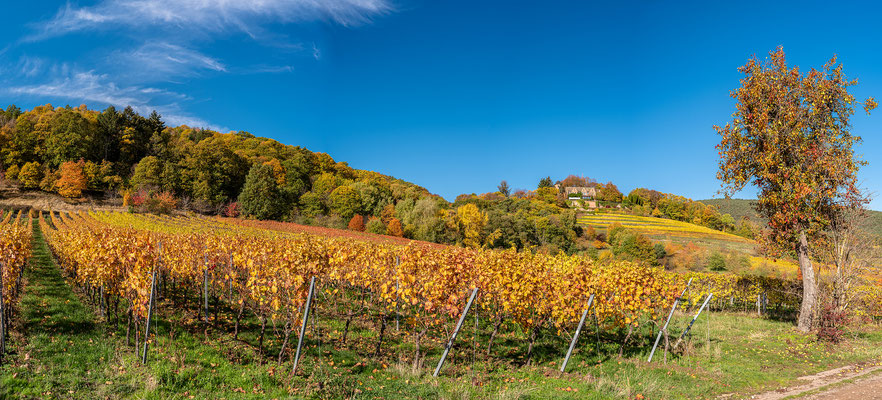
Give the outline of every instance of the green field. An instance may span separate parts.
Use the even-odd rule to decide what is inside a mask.
[[[578,222],[583,225],[591,227],[602,232],[606,230],[610,224],[618,223],[626,228],[645,235],[655,241],[680,244],[693,243],[700,246],[720,251],[735,251],[747,254],[753,254],[755,242],[749,239],[728,233],[689,223],[667,219],[612,213],[598,213],[578,216]]]

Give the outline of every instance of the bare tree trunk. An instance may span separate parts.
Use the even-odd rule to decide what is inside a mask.
[[[262,365],[264,361],[263,358],[264,352],[263,345],[265,333],[266,323],[266,317],[262,315],[261,316],[261,330],[259,338],[259,351],[261,355],[261,363]]]
[[[243,314],[245,305],[244,299],[240,302],[239,307],[239,309],[235,319],[234,334],[234,339],[238,339],[240,324],[241,318]]]
[[[418,371],[421,365],[421,360],[422,356],[421,351],[421,340],[423,336],[427,333],[428,327],[425,327],[422,331],[415,334],[415,354],[413,362],[413,371]]]
[[[803,332],[809,332],[812,328],[814,316],[814,311],[817,299],[816,286],[816,282],[813,267],[808,252],[807,240],[804,232],[800,232],[799,241],[796,247],[800,269],[802,273],[803,287],[803,294],[800,312],[798,318],[798,329]]]
[[[531,363],[533,352],[535,342],[538,336],[539,330],[539,325],[537,324],[532,328],[530,333],[528,346],[528,350],[525,362],[525,365],[530,365]]]
[[[503,314],[500,314],[494,326],[494,329],[489,338],[488,345],[485,355],[489,357],[495,336],[497,335],[500,328],[504,320]]]
[[[634,330],[634,324],[632,323],[633,324],[629,324],[629,329],[627,334],[621,346],[618,355],[620,357],[624,356],[623,355],[623,351],[625,347],[629,342]]]
[[[383,340],[386,327],[386,314],[384,313],[381,317],[381,325],[379,335],[379,339],[376,345],[375,351],[374,353],[374,357],[376,357],[380,355],[381,347]]]
[[[285,334],[281,349],[278,356],[278,363],[281,364],[283,359],[283,355],[285,354],[286,347],[289,340],[291,331],[290,326],[290,321],[288,321],[285,325]]]

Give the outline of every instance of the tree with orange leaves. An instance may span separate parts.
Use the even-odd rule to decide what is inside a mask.
[[[348,229],[350,230],[362,232],[365,231],[365,227],[364,220],[362,216],[356,213],[350,220],[348,224]]]
[[[59,170],[59,178],[55,183],[58,193],[64,197],[71,198],[80,197],[87,186],[88,181],[83,169],[85,163],[82,159],[78,162],[68,161],[61,164]]]
[[[387,235],[399,237],[403,237],[404,233],[402,228],[401,221],[397,218],[392,217],[387,227],[386,232]]]
[[[797,327],[802,331],[811,330],[817,298],[817,287],[808,242],[822,240],[831,221],[845,210],[862,206],[866,202],[857,185],[857,171],[865,162],[855,157],[853,147],[862,139],[850,132],[850,119],[858,102],[847,90],[858,82],[846,78],[842,66],[834,57],[819,70],[812,69],[805,75],[796,67],[787,66],[784,50],[780,47],[770,53],[770,59],[764,63],[754,57],[738,70],[744,74],[740,86],[730,94],[737,102],[731,121],[722,127],[713,126],[722,139],[718,147],[720,159],[717,177],[723,182],[725,194],[732,195],[752,183],[759,191],[756,210],[768,220],[768,228],[763,242],[772,250],[795,252],[799,261],[803,285],[803,296]],[[877,105],[872,96],[862,104],[868,114]]]

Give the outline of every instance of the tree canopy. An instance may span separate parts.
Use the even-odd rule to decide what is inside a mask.
[[[799,319],[799,329],[810,330],[815,303],[815,284],[808,246],[808,240],[820,238],[834,217],[843,210],[866,202],[857,185],[857,171],[865,162],[854,156],[854,147],[862,138],[851,133],[850,119],[858,102],[848,89],[858,82],[845,76],[842,65],[833,57],[820,70],[812,69],[805,73],[787,64],[784,51],[780,47],[771,53],[767,63],[753,57],[739,70],[743,75],[740,86],[730,94],[736,101],[736,109],[730,122],[714,128],[722,139],[717,147],[720,157],[718,177],[723,183],[725,192],[732,195],[752,183],[759,191],[756,211],[768,220],[766,242],[771,248],[795,251],[798,257],[803,278],[804,297]],[[869,98],[863,104],[867,113],[877,106],[874,98]]]

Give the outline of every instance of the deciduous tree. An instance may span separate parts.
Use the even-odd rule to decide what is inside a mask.
[[[62,163],[59,169],[59,178],[55,183],[58,193],[64,197],[71,198],[80,197],[83,191],[87,189],[88,180],[83,170],[84,163],[81,159],[79,162],[69,161]]]
[[[509,197],[510,193],[510,188],[507,182],[507,181],[504,180],[500,182],[500,183],[497,187],[498,191],[505,197]]]
[[[844,76],[842,65],[833,57],[819,70],[812,69],[803,74],[798,67],[788,67],[783,49],[779,47],[765,63],[754,57],[738,70],[744,75],[738,88],[730,94],[737,102],[731,121],[722,127],[714,126],[722,140],[717,146],[720,158],[718,177],[723,183],[725,193],[732,195],[751,183],[760,190],[755,209],[769,221],[765,243],[772,248],[795,252],[798,258],[803,282],[803,297],[798,320],[799,329],[806,332],[812,328],[817,289],[808,241],[820,239],[833,218],[843,210],[860,204],[863,200],[857,184],[857,171],[865,162],[855,157],[854,146],[862,139],[850,132],[850,119],[858,102],[847,90],[857,82]],[[867,113],[877,105],[872,97],[863,102]]]

